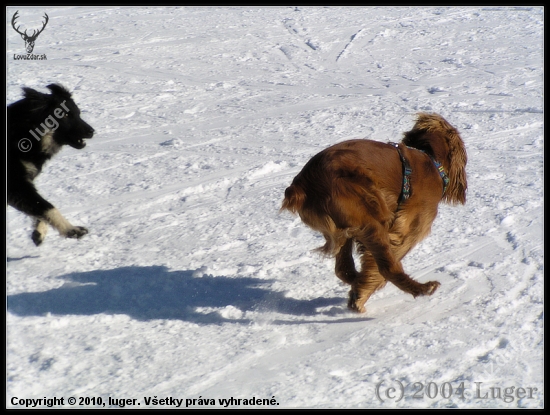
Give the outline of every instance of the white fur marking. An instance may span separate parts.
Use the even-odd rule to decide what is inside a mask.
[[[39,172],[37,167],[36,166],[36,165],[31,162],[25,161],[21,161],[26,171],[28,178],[32,181],[37,176]]]
[[[61,147],[58,143],[54,141],[53,136],[54,131],[48,131],[43,137],[41,141],[41,148],[42,152],[51,156],[55,155],[56,153],[60,151]]]
[[[56,208],[52,208],[46,212],[44,216],[48,223],[53,227],[58,230],[59,233],[63,236],[67,236],[69,230],[73,229],[73,227],[69,221],[63,217],[63,216]]]
[[[45,237],[47,233],[48,229],[48,225],[45,221],[37,219],[35,223],[35,229],[41,236],[42,241]]]

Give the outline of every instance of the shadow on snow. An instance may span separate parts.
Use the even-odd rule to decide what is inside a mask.
[[[92,315],[101,313],[114,314],[125,314],[138,320],[161,319],[178,319],[197,323],[212,324],[227,322],[247,323],[251,320],[244,318],[225,318],[215,310],[231,306],[236,308],[237,315],[247,311],[268,311],[301,316],[310,316],[319,315],[315,308],[341,304],[342,298],[322,298],[310,300],[301,300],[285,297],[283,293],[261,287],[270,281],[249,277],[231,278],[221,276],[201,275],[195,271],[169,271],[165,266],[152,266],[148,267],[128,267],[69,274],[59,277],[67,281],[59,288],[43,292],[23,293],[7,296],[8,312],[20,316],[38,316],[50,313],[54,315]],[[206,308],[206,311],[198,311],[197,308]]]

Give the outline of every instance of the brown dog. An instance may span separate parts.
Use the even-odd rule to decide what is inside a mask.
[[[467,160],[465,148],[457,130],[439,115],[420,113],[412,130],[406,133],[400,144],[384,143],[363,139],[345,141],[332,146],[315,155],[304,167],[285,191],[285,197],[281,208],[299,214],[305,224],[323,234],[327,243],[319,249],[322,253],[336,257],[335,274],[344,282],[351,285],[348,308],[365,313],[365,303],[373,293],[390,281],[402,290],[416,296],[433,294],[440,284],[437,280],[421,283],[414,281],[403,270],[401,260],[415,245],[429,234],[440,200],[452,204],[465,203],[467,185],[465,168]],[[361,257],[361,272],[356,270],[352,254],[354,242]]]

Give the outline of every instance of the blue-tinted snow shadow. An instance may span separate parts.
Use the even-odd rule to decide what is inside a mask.
[[[194,271],[171,271],[162,266],[126,267],[109,270],[99,270],[65,275],[60,278],[67,282],[59,288],[43,292],[23,293],[7,296],[8,312],[18,316],[63,315],[92,315],[101,313],[114,314],[124,314],[139,320],[162,319],[177,319],[204,324],[214,324],[226,322],[236,322],[247,323],[251,321],[244,318],[226,318],[214,311],[206,313],[196,308],[222,308],[232,306],[241,311],[268,311],[301,316],[311,316],[320,314],[315,309],[344,303],[342,298],[321,298],[310,300],[301,300],[285,297],[283,293],[264,288],[269,281],[249,277],[235,278],[204,275]]]

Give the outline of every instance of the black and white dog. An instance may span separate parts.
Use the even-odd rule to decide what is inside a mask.
[[[95,130],[80,118],[80,111],[71,97],[70,92],[61,85],[52,84],[47,86],[52,94],[45,94],[29,88],[23,88],[24,98],[7,106],[7,188],[8,204],[35,219],[35,225],[31,240],[38,246],[44,239],[49,225],[58,230],[61,236],[71,238],[79,238],[88,233],[86,228],[72,225],[54,206],[38,194],[32,180],[41,172],[44,163],[57,153],[66,144],[78,150],[86,146],[84,139],[92,138]]]

